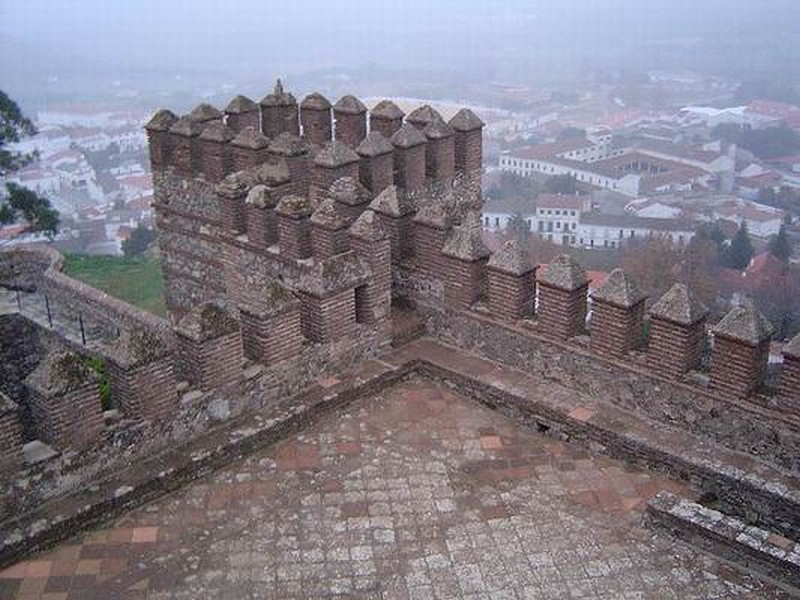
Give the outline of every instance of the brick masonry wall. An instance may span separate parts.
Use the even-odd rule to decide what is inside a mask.
[[[592,350],[599,354],[608,354],[614,356],[623,356],[632,350],[639,348],[644,340],[644,314],[645,306],[643,301],[630,308],[624,308],[610,303],[594,300],[592,307],[592,314],[590,326],[591,332],[591,344]]]
[[[567,291],[539,282],[538,287],[538,319],[542,329],[552,335],[559,338],[564,339],[580,334],[584,331],[587,302],[587,286],[571,291]]]
[[[259,115],[259,109],[254,109],[256,110],[238,113],[227,113],[225,123],[232,130],[237,133],[248,127],[253,127],[258,130],[260,128]]]
[[[243,353],[241,332],[237,330],[217,338],[201,341],[193,340],[182,335],[178,335],[179,347],[180,374],[184,377],[193,385],[203,390],[209,390],[225,386],[239,381],[242,375]]]
[[[357,114],[341,112],[334,110],[336,124],[335,129],[336,139],[343,142],[353,149],[357,147],[366,136],[367,132],[367,113],[361,113]]]
[[[169,132],[148,130],[147,133],[151,171],[161,170],[171,164],[171,153],[169,136]]]
[[[295,135],[299,135],[300,131],[298,115],[298,108],[296,104],[285,106],[260,106],[262,132],[272,140],[281,133],[288,132]]]
[[[40,440],[59,449],[73,448],[78,449],[98,442],[103,432],[104,426],[98,384],[92,383],[61,395],[45,396],[37,390],[32,389],[29,396],[33,420]]]
[[[411,256],[414,248],[412,214],[396,217],[380,213],[376,214],[390,241],[392,264],[398,264]]]
[[[778,389],[782,404],[787,409],[797,412],[800,407],[800,358],[785,355]]]
[[[303,136],[309,143],[321,146],[332,139],[332,115],[330,109],[324,110],[301,108],[300,114]]]
[[[306,217],[297,219],[278,214],[278,234],[280,250],[283,255],[290,259],[297,260],[303,259],[311,256],[310,220]]]
[[[193,172],[193,168],[196,160],[193,156],[196,152],[195,148],[190,138],[180,134],[169,133],[169,143],[171,159],[171,164],[177,173],[186,176],[190,176]]]
[[[353,290],[349,289],[324,298],[320,298],[306,294],[301,294],[304,335],[313,341],[322,343],[353,336],[356,330],[355,296]]]
[[[392,152],[373,157],[363,157],[359,163],[359,174],[360,182],[375,196],[394,183],[394,157]]]
[[[233,235],[240,235],[246,231],[245,199],[245,195],[220,195],[220,201],[222,222],[225,229]]]
[[[752,346],[717,335],[714,339],[711,367],[711,388],[736,397],[747,397],[763,385],[766,375],[769,351],[769,339],[758,346]]]
[[[454,136],[437,139],[429,139],[427,143],[426,154],[426,173],[428,177],[438,182],[444,182],[451,181],[455,175],[455,159]]]
[[[246,206],[246,225],[248,240],[262,249],[278,243],[278,231],[277,216],[272,208],[260,208],[251,204]]]
[[[482,150],[482,131],[480,129],[467,132],[456,131],[454,136],[455,144],[455,168],[464,174],[466,184],[471,191],[475,198],[481,198]]]
[[[354,162],[334,168],[330,168],[319,165],[313,165],[311,176],[310,196],[313,202],[321,202],[331,185],[338,179],[342,177],[350,177],[357,181],[359,178],[359,163],[355,160]]]
[[[416,191],[424,189],[426,182],[425,172],[426,152],[425,148],[426,144],[421,144],[410,148],[395,148],[394,155],[394,182],[399,188],[411,191]]]
[[[431,277],[444,277],[444,258],[441,251],[447,236],[447,230],[433,227],[419,223],[413,223],[413,235],[415,259],[415,268],[421,275]]]
[[[511,320],[515,320],[532,316],[535,290],[534,279],[534,272],[521,275],[515,275],[498,269],[488,268],[487,273],[488,294],[490,311],[499,318]]]
[[[398,119],[387,119],[371,114],[370,115],[370,131],[378,131],[385,137],[389,139],[399,130],[402,125],[402,117]]]
[[[311,224],[311,239],[312,253],[315,258],[322,259],[326,259],[348,250],[348,241],[347,230],[343,228],[332,230],[316,224]]]
[[[144,365],[125,367],[113,361],[108,362],[113,397],[124,415],[133,419],[143,419],[157,421],[167,421],[176,413],[177,397],[176,380],[173,368],[173,357],[169,355]]]
[[[647,350],[649,363],[653,369],[667,376],[678,377],[699,366],[701,355],[705,341],[705,318],[689,326],[682,325],[656,317],[651,317],[649,342]]]
[[[533,377],[610,402],[622,408],[648,417],[661,424],[690,432],[702,438],[737,451],[742,451],[799,474],[800,464],[796,450],[800,445],[800,427],[765,411],[752,412],[752,406],[732,395],[667,381],[654,375],[644,361],[637,365],[629,355],[624,362],[601,359],[586,350],[529,330],[467,312],[444,311],[419,302],[416,309],[428,318],[428,331],[443,342],[522,371]]]
[[[23,465],[24,459],[22,451],[23,444],[22,431],[20,420],[19,411],[9,410],[0,414],[0,482],[4,481],[7,477],[17,472]]]
[[[288,312],[268,318],[264,318],[245,311],[241,312],[243,344],[245,356],[249,359],[268,366],[299,355],[302,349],[303,339],[300,311],[296,308]]]
[[[486,259],[470,262],[450,257],[444,257],[447,270],[447,274],[445,278],[445,297],[448,305],[460,308],[468,308],[483,297],[486,284]]]
[[[233,168],[232,148],[230,144],[207,140],[199,140],[198,143],[201,149],[201,172],[208,181],[215,182],[219,182],[226,176],[232,172]]]
[[[356,318],[359,323],[374,324],[385,329],[386,340],[390,338],[392,286],[391,261],[390,243],[388,239],[372,242],[368,242],[362,239],[350,238],[350,247],[355,253],[369,264],[372,272],[372,277],[369,283],[355,290]]]

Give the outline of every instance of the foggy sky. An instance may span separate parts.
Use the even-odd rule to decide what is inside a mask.
[[[392,68],[441,68],[509,79],[571,69],[583,64],[620,68],[628,60],[637,68],[667,60],[676,48],[704,47],[703,52],[723,54],[719,63],[746,62],[747,58],[724,56],[732,46],[760,54],[766,69],[776,61],[798,62],[786,53],[797,55],[800,24],[800,0],[284,0],[226,0],[0,0],[0,79],[12,90],[48,75],[90,71],[123,79],[132,76],[160,76],[162,68],[211,73],[218,78],[229,72],[232,83],[244,74],[265,73],[265,77],[302,70],[372,66]]]

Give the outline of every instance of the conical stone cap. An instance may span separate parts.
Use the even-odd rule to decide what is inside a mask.
[[[152,131],[168,131],[178,120],[178,116],[168,109],[161,109],[155,113],[145,126],[145,129]]]
[[[231,144],[235,146],[253,150],[260,150],[266,148],[270,145],[270,141],[264,134],[254,127],[250,126],[246,127],[235,136],[231,142]]]
[[[707,307],[697,299],[688,287],[682,283],[676,283],[650,308],[649,312],[651,316],[686,326],[691,325],[706,317],[709,311]]]
[[[589,284],[589,279],[584,269],[568,254],[562,254],[555,257],[542,272],[538,279],[542,283],[567,291],[573,291]]]
[[[335,200],[331,198],[325,198],[320,204],[311,216],[310,221],[312,224],[323,227],[327,229],[336,230],[346,227],[347,222],[342,215],[338,212]]]
[[[473,262],[489,257],[490,252],[483,242],[483,234],[480,222],[480,216],[469,212],[462,225],[453,228],[442,249],[443,254],[455,258],[465,261]]]
[[[357,147],[356,151],[360,156],[369,157],[374,157],[393,152],[394,148],[392,144],[383,134],[378,131],[371,131]]]
[[[217,142],[222,143],[227,143],[236,137],[234,132],[227,125],[220,121],[216,121],[207,125],[199,137],[202,140]]]
[[[437,117],[430,121],[423,130],[424,135],[429,139],[443,139],[452,136],[454,133],[453,129],[440,117]]]
[[[424,204],[417,212],[413,220],[413,222],[422,224],[439,229],[446,229],[452,224],[452,220],[443,201],[438,199]]]
[[[368,202],[370,198],[369,192],[364,185],[351,177],[340,177],[333,182],[328,190],[328,195],[339,202],[349,206],[359,206]]]
[[[314,164],[330,168],[335,168],[355,162],[360,161],[359,156],[350,147],[339,140],[334,140],[327,143],[314,158]]]
[[[473,112],[466,108],[462,108],[450,119],[449,124],[454,130],[464,132],[482,128],[486,124]]]
[[[352,95],[345,95],[336,102],[333,108],[335,112],[351,114],[361,114],[366,112],[367,110],[366,106],[356,97]]]
[[[645,300],[648,297],[622,269],[618,268],[613,270],[602,284],[595,291],[591,296],[594,300],[613,304],[625,308],[630,308]]]
[[[755,346],[771,338],[774,330],[771,324],[755,306],[752,300],[748,299],[739,306],[735,307],[730,311],[723,318],[712,330],[714,334]]]
[[[405,193],[399,190],[395,185],[391,185],[380,192],[373,200],[368,207],[378,213],[393,217],[401,217],[411,213],[414,209],[413,204]]]
[[[181,135],[187,137],[195,137],[200,135],[204,128],[204,126],[201,122],[193,120],[187,116],[183,116],[170,127],[169,132],[173,134]]]
[[[419,129],[423,129],[430,123],[437,119],[442,119],[440,113],[428,105],[421,106],[414,110],[407,116],[406,121]]]
[[[313,92],[304,98],[299,106],[304,109],[319,110],[328,110],[331,108],[331,104],[328,99],[318,92]]]
[[[375,212],[371,210],[366,210],[360,215],[349,229],[349,234],[357,238],[369,241],[377,241],[385,239],[387,235],[380,222],[379,218]]]
[[[223,115],[218,109],[207,103],[201,103],[194,108],[188,115],[191,120],[202,123],[208,121],[222,119]]]
[[[534,266],[530,258],[529,254],[516,239],[512,239],[505,242],[499,250],[491,255],[487,266],[513,275],[520,276],[527,274],[534,270]]]
[[[370,112],[371,115],[380,118],[390,120],[402,119],[405,114],[395,103],[390,100],[383,100],[376,105]]]
[[[785,347],[782,353],[786,356],[789,356],[800,359],[800,334],[797,334]]]
[[[391,139],[391,143],[396,147],[403,148],[411,148],[426,143],[426,137],[415,127],[408,123],[404,123],[394,134]]]
[[[278,201],[274,193],[264,184],[258,184],[253,187],[250,190],[247,194],[245,203],[262,209],[275,208]]]
[[[277,79],[273,92],[267,95],[261,100],[260,104],[264,106],[288,106],[295,105],[296,101],[293,95],[284,91],[282,83],[280,79]]]
[[[241,114],[254,111],[258,109],[257,105],[254,101],[247,97],[242,95],[237,95],[227,105],[224,112],[228,114]]]

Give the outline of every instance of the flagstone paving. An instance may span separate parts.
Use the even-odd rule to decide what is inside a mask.
[[[414,378],[326,418],[303,433],[123,517],[110,525],[0,572],[0,598],[84,599],[135,598],[378,598],[405,599],[604,598],[609,599],[776,598],[790,597],[778,588],[745,575],[662,534],[648,532],[640,525],[646,501],[662,488],[692,497],[686,485],[532,432],[442,386]]]

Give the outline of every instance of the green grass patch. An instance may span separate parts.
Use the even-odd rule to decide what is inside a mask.
[[[147,257],[127,257],[102,255],[66,254],[65,273],[70,276],[140,308],[160,316],[166,316],[163,288],[163,279],[158,259]]]

